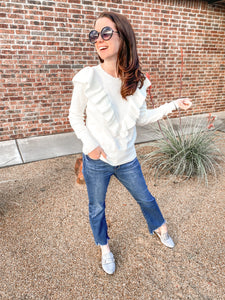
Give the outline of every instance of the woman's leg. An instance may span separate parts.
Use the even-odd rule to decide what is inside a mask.
[[[116,170],[115,175],[119,180],[128,190],[138,203],[140,206],[143,214],[147,222],[149,230],[151,234],[157,229],[161,227],[165,222],[161,212],[155,199],[149,191],[142,173],[141,167],[136,157],[132,162],[130,162],[119,166]]]
[[[96,245],[107,245],[109,237],[107,231],[107,226],[105,214],[105,199],[108,185],[112,174],[110,165],[107,164],[100,160],[94,160],[83,154],[83,172],[87,188],[89,200],[89,218]]]
[[[95,241],[96,244],[101,246],[102,256],[102,267],[104,271],[108,274],[113,274],[115,271],[115,262],[114,257],[110,250],[108,243],[108,239],[107,226],[105,215],[105,198],[107,190],[108,185],[112,174],[112,167],[100,160],[92,160],[87,156],[83,155],[83,172],[88,192],[89,200],[89,218]]]

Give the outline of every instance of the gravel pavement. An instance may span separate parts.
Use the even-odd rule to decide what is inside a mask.
[[[88,220],[88,203],[86,186],[77,184],[74,169],[74,165],[77,155],[63,157],[0,169],[0,254],[1,258],[0,273],[0,299],[24,300],[29,299],[85,300],[116,299],[205,299],[220,300],[225,299],[225,271],[224,267],[225,241],[224,227],[225,207],[225,182],[224,174],[219,175],[217,179],[210,178],[208,187],[198,183],[196,179],[185,181],[170,177],[157,180],[143,166],[143,171],[150,190],[155,197],[168,223],[169,230],[176,244],[173,250],[169,249],[162,245],[157,237],[149,234],[145,221],[136,202],[115,178],[111,179],[106,201],[106,210],[109,227],[110,245],[116,260],[116,271],[114,275],[106,275],[101,267],[99,248],[94,243]],[[138,154],[145,152],[150,144],[136,146]],[[225,150],[225,133],[220,132],[222,140],[220,147]]]

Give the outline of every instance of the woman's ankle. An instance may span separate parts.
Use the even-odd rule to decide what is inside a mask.
[[[163,224],[163,225],[156,230],[155,231],[160,234],[167,233],[168,231],[168,229],[166,223]]]
[[[110,252],[109,244],[105,244],[107,245],[100,245],[101,251],[102,251],[102,255],[106,254]]]

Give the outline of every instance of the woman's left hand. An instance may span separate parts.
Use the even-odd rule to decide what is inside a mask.
[[[186,110],[190,108],[192,105],[192,103],[190,99],[188,98],[181,98],[175,101],[177,106],[182,109]]]

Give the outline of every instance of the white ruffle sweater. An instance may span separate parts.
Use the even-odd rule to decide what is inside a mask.
[[[145,100],[146,98],[146,89],[151,85],[147,77],[142,88],[138,88],[132,96],[128,96],[125,101],[120,94],[121,84],[121,79],[113,77],[104,71],[100,65],[93,67],[87,67],[83,69],[74,76],[73,81],[74,86],[72,99],[69,114],[70,123],[76,134],[83,144],[83,153],[88,154],[98,146],[102,147],[107,156],[106,160],[102,155],[100,159],[114,166],[117,166],[132,161],[136,156],[136,152],[134,144],[136,139],[136,124],[142,126],[160,119],[164,116],[170,113],[176,108],[176,104],[172,101],[154,109],[147,109]],[[86,125],[84,121],[85,109],[86,111]]]

